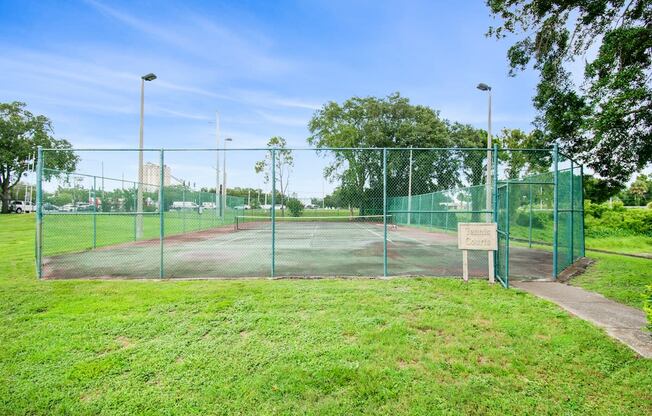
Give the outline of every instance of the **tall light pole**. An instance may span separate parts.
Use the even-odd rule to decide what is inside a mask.
[[[484,83],[481,83],[476,87],[480,90],[488,93],[488,119],[487,142],[487,160],[486,183],[486,222],[488,223],[492,221],[490,212],[492,209],[492,194],[491,190],[492,168],[492,135],[491,131],[492,123],[492,97],[491,92],[492,88],[488,85]],[[489,279],[492,283],[494,280],[494,253],[490,251],[488,253],[488,259]]]
[[[139,239],[143,237],[143,219],[142,215],[143,209],[143,142],[144,120],[144,89],[145,81],[152,81],[157,78],[155,74],[151,73],[141,76],[141,89],[140,112],[140,123],[139,146],[138,191],[137,191],[136,238]],[[164,184],[160,184],[161,187]],[[162,207],[158,208],[162,210]]]
[[[232,142],[232,138],[225,138],[224,145],[223,165],[222,198],[222,216],[226,215],[225,214],[226,206],[226,199],[227,193],[226,188],[227,184],[227,180],[226,157],[226,150],[227,142]]]

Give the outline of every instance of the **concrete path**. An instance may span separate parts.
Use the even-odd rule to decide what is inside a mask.
[[[652,358],[652,334],[645,329],[647,322],[645,314],[640,310],[608,299],[599,294],[576,287],[554,282],[521,281],[509,282],[514,287],[551,301],[557,304],[569,312],[606,330],[609,335],[625,344],[645,358]]]

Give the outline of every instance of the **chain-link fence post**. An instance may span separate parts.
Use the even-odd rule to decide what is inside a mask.
[[[42,225],[43,221],[42,200],[42,177],[44,161],[43,160],[43,151],[42,146],[38,146],[37,154],[36,197],[36,263],[37,275],[40,280],[42,277],[42,253],[43,229]]]
[[[137,207],[136,203],[137,199],[136,193],[134,199],[134,204],[132,208],[134,212],[133,220],[134,218],[133,225],[133,240],[137,242],[137,217]],[[136,186],[138,186],[137,183]],[[136,192],[135,189],[134,192]]]
[[[528,186],[529,196],[528,194],[529,210],[529,216],[528,237],[528,247],[531,248],[532,246],[532,224],[533,220],[532,199],[532,186],[531,182]]]
[[[93,209],[93,225],[92,246],[94,250],[96,248],[97,236],[97,209],[96,186],[96,177],[94,174],[93,179],[92,197]]]
[[[570,211],[569,218],[570,222],[569,231],[569,244],[568,265],[572,264],[574,260],[574,163],[572,159],[570,161]]]
[[[387,148],[383,148],[383,225],[384,229],[383,242],[383,275],[386,277],[388,274],[387,239]],[[410,216],[411,212],[407,214]]]
[[[272,149],[272,167],[271,165],[272,173],[272,185],[271,208],[271,225],[272,229],[271,238],[271,277],[275,277],[275,224],[275,211],[276,177],[275,167],[276,161],[276,154],[275,149]]]
[[[494,223],[498,224],[498,148],[497,144],[494,144],[492,158],[493,156],[493,194],[492,203],[493,219]],[[491,283],[495,283],[495,278],[497,274],[498,260],[498,250],[493,252],[493,260],[494,265],[493,276],[488,276]],[[497,233],[498,240],[500,239]]]
[[[554,191],[553,196],[553,278],[555,281],[557,277],[558,265],[558,217],[558,150],[558,144],[555,142],[553,149],[553,173],[554,177],[553,182]]]
[[[506,243],[505,252],[505,288],[509,288],[509,274],[510,252],[510,188],[509,179],[507,179],[507,185],[505,188],[505,203],[506,207],[505,214],[506,218],[505,225],[505,239]]]
[[[165,209],[164,198],[164,181],[165,177],[164,172],[164,151],[162,148],[160,151],[160,169],[159,192],[159,202],[158,206],[159,212],[159,221],[160,257],[160,278],[163,279],[165,275],[164,270],[164,237],[165,233],[164,228],[164,213]]]
[[[584,226],[585,228],[584,219],[584,176],[583,165],[580,165],[580,195],[582,196],[581,201],[581,206],[580,204],[581,210],[580,209],[581,216],[581,257],[585,257],[585,231]]]

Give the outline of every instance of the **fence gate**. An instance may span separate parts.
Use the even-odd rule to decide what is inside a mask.
[[[497,224],[498,244],[498,249],[495,253],[495,276],[502,285],[507,288],[509,285],[509,199],[509,186],[508,182],[497,182],[495,208],[495,220]]]

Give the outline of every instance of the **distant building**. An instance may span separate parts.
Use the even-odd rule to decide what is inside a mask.
[[[160,165],[148,162],[143,165],[143,180],[144,188],[145,192],[157,192],[160,184],[160,177],[161,173],[160,169]],[[171,186],[171,170],[169,166],[165,165],[164,164],[163,171],[164,186]]]

